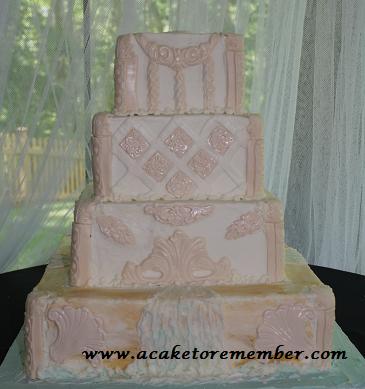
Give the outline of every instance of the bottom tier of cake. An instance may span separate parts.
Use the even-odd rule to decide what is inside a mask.
[[[69,287],[69,255],[59,255],[49,265],[41,281],[27,298],[25,327],[26,339],[26,352],[25,363],[28,377],[33,379],[56,380],[75,379],[110,380],[138,379],[145,380],[156,378],[166,382],[183,380],[218,379],[234,375],[264,375],[285,363],[301,368],[305,366],[326,367],[325,361],[309,357],[314,351],[331,350],[335,302],[331,288],[322,284],[295,250],[287,248],[285,267],[287,278],[283,282],[267,285],[199,287],[174,287],[124,290],[110,289],[87,289]]]

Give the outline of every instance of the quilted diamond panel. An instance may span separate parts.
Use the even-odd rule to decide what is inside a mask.
[[[124,117],[105,113],[95,116],[93,131],[94,159],[93,167],[98,180],[94,180],[95,192],[102,198],[116,201],[120,200],[193,199],[241,199],[262,198],[264,194],[263,187],[263,144],[261,123],[258,115],[172,115]],[[99,182],[104,183],[101,188]]]

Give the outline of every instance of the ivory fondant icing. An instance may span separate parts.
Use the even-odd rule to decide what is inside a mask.
[[[115,112],[124,115],[144,114],[199,113],[242,113],[243,83],[243,41],[242,36],[234,34],[222,34],[218,33],[208,34],[167,33],[140,33],[120,36],[117,41],[115,67]]]
[[[191,115],[135,117],[123,117],[102,113],[95,116],[93,123],[93,158],[95,194],[101,199],[115,201],[173,199],[247,199],[263,197],[263,145],[261,121],[257,115],[240,116],[228,115]]]
[[[111,202],[102,202],[85,193],[76,205],[74,230],[78,230],[80,250],[76,246],[73,251],[73,262],[77,263],[72,269],[72,281],[75,286],[104,287],[154,286],[170,284],[210,284],[214,283],[235,284],[277,282],[283,279],[282,257],[283,253],[283,223],[280,202],[272,197],[254,201],[210,201]],[[104,228],[101,222],[105,220],[109,221]],[[125,234],[131,240],[126,242]],[[84,264],[81,270],[80,263]]]
[[[26,361],[29,376],[34,379],[62,379],[62,377],[104,380],[117,379],[135,379],[148,380],[159,377],[162,383],[168,383],[171,379],[196,382],[202,379],[222,378],[229,376],[245,377],[260,376],[265,372],[266,364],[262,361],[245,359],[213,360],[208,363],[204,360],[139,360],[130,358],[122,359],[118,358],[86,360],[81,352],[85,350],[129,350],[133,356],[139,351],[170,350],[176,344],[180,344],[180,350],[193,350],[195,346],[200,350],[274,350],[281,343],[284,350],[330,350],[334,317],[334,299],[331,289],[323,285],[313,274],[304,260],[295,250],[287,248],[285,268],[288,277],[286,281],[276,284],[237,286],[186,287],[172,286],[162,288],[117,290],[70,288],[68,276],[69,272],[68,257],[64,258],[63,265],[49,266],[41,282],[28,297],[26,323],[28,323],[27,340],[28,357]],[[294,363],[298,368],[303,365],[329,366],[326,361],[301,358],[297,361],[278,360],[269,364],[274,371],[284,363]],[[246,369],[250,363],[252,368]]]

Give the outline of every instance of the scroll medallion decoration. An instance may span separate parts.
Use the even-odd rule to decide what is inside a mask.
[[[149,147],[149,143],[147,141],[139,131],[133,128],[128,131],[128,133],[123,139],[120,144],[121,148],[133,159],[136,159],[142,156],[146,152]]]
[[[166,185],[166,189],[168,193],[169,193],[176,198],[181,198],[186,197],[192,194],[192,193],[196,188],[196,186],[192,179],[183,172],[179,170],[176,174],[173,175]]]
[[[146,161],[143,167],[143,168],[148,175],[152,177],[155,181],[160,182],[163,180],[173,165],[171,161],[170,161],[161,154],[162,153],[156,152]]]
[[[145,213],[153,216],[158,222],[175,226],[181,226],[191,224],[199,220],[212,214],[215,206],[209,205],[202,206],[196,205],[187,204],[171,205],[162,205],[154,204],[145,206],[144,211]]]
[[[190,135],[185,132],[182,128],[178,127],[164,140],[165,145],[166,144],[170,151],[174,152],[175,154],[178,158],[182,158],[189,150],[193,144],[193,140]]]
[[[243,214],[239,218],[232,222],[232,224],[228,226],[226,231],[225,238],[228,240],[235,240],[240,238],[254,233],[258,231],[262,228],[264,222],[262,213],[260,208],[255,208],[254,210]]]
[[[315,311],[304,305],[300,304],[294,304],[292,305],[280,305],[277,309],[265,311],[263,315],[263,321],[259,326],[257,330],[257,336],[255,345],[257,350],[274,350],[280,343],[286,351],[293,350],[304,350],[309,353],[315,349],[315,325],[316,315]]]
[[[224,155],[227,151],[233,142],[234,140],[233,134],[227,129],[223,127],[217,127],[216,129],[212,131],[209,137],[208,142],[211,147],[218,153],[222,155]]]
[[[227,227],[225,237],[228,240],[235,240],[243,237],[247,235],[253,234],[263,229],[264,223],[274,223],[278,222],[282,220],[282,216],[280,204],[277,202],[255,207],[252,211],[249,211],[243,214],[237,219],[235,220]]]
[[[203,149],[201,149],[189,160],[188,165],[193,171],[203,179],[210,175],[216,166],[218,162],[216,159],[211,156],[208,152]]]
[[[139,264],[127,262],[122,271],[122,279],[125,284],[136,285],[144,285],[146,284],[157,285],[199,283],[204,283],[221,282],[226,283],[232,280],[232,271],[230,261],[226,256],[215,262],[210,258],[207,251],[205,238],[199,237],[191,238],[181,230],[176,230],[172,235],[166,239],[162,238],[155,239],[154,246],[150,255]]]
[[[181,48],[171,47],[167,45],[160,45],[147,39],[144,34],[136,34],[136,39],[141,47],[152,61],[160,65],[163,65],[175,70],[191,66],[202,64],[208,57],[213,49],[219,41],[219,34],[212,34],[208,42],[202,43],[196,46],[192,46]]]
[[[87,308],[75,308],[70,306],[51,308],[48,313],[48,318],[56,324],[57,330],[57,337],[50,347],[50,358],[57,363],[61,363],[66,359],[73,356],[80,355],[82,351],[87,350],[102,349],[104,341],[104,332],[102,329],[102,320],[94,316]]]
[[[96,221],[99,226],[100,230],[103,234],[117,243],[124,245],[135,245],[135,238],[133,233],[122,221],[115,217],[111,216],[106,216],[102,215],[97,217]]]

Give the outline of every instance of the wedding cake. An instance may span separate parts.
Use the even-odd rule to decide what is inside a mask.
[[[69,379],[104,380],[159,380],[167,383],[175,381],[225,380],[229,377],[263,376],[279,369],[284,365],[327,367],[328,361],[307,357],[314,351],[331,350],[335,303],[332,291],[314,275],[298,252],[284,245],[282,203],[263,188],[263,131],[259,115],[242,113],[243,81],[243,38],[235,34],[195,34],[174,32],[130,34],[121,36],[117,40],[115,66],[115,113],[99,113],[94,116],[92,129],[93,187],[87,187],[76,202],[70,255],[64,253],[50,262],[41,281],[27,298],[25,319],[26,371],[30,379],[57,380]],[[259,355],[268,350],[279,357],[263,360]]]

